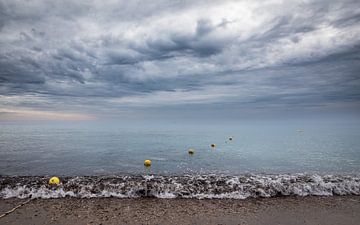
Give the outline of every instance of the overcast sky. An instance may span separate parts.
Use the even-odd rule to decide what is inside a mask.
[[[127,118],[198,117],[209,115],[220,118],[224,116],[235,118],[245,115],[275,115],[350,112],[354,114],[360,113],[360,1],[307,1],[276,0],[266,1],[196,1],[190,0],[156,1],[34,1],[0,0],[0,120],[35,119],[81,120],[111,118]]]

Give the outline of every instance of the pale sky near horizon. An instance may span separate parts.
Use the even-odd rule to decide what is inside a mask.
[[[301,115],[343,114],[360,115],[360,2],[348,0],[342,1],[279,0],[257,1],[192,1],[188,0],[164,1],[103,1],[99,0],[77,1],[35,1],[0,0],[0,120],[91,120],[113,118],[195,118],[252,117]]]

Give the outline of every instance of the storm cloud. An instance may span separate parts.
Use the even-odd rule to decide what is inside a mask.
[[[220,108],[224,110],[277,110],[317,108],[317,109],[346,107],[356,112],[360,111],[360,3],[356,1],[211,1],[80,1],[0,1],[0,115],[21,110],[84,114],[92,118],[110,116],[147,110],[161,113],[164,109],[209,110]]]

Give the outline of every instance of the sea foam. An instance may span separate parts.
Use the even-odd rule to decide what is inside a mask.
[[[167,198],[189,198],[206,199],[217,198],[240,199],[264,197],[287,196],[322,196],[345,195],[360,195],[360,177],[358,176],[303,174],[288,174],[268,175],[251,174],[247,175],[236,176],[214,175],[194,175],[172,176],[149,175],[145,176],[99,176],[67,177],[61,178],[62,182],[59,186],[54,187],[47,185],[48,177],[16,177],[0,176],[0,198],[61,198],[65,197],[88,198],[105,197],[128,198],[144,197]]]

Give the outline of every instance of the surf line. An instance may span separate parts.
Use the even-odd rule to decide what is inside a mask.
[[[18,205],[12,209],[6,212],[1,215],[0,214],[0,218],[2,218],[10,214],[16,210],[17,209],[33,200],[34,199],[30,197],[30,199]]]

